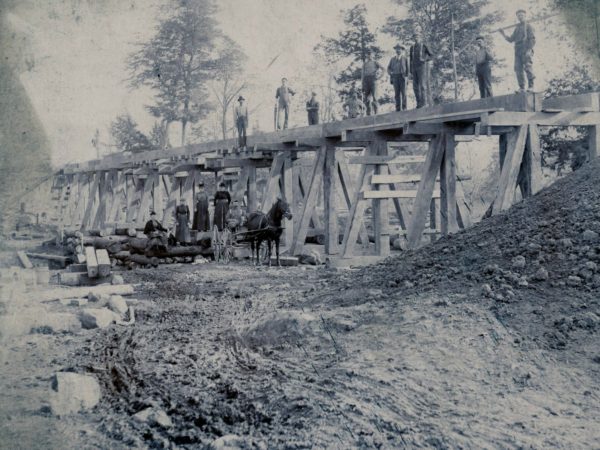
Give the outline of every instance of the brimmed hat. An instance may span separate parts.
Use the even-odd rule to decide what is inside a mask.
[[[405,49],[405,46],[404,46],[399,43],[397,44],[392,48],[397,49]]]
[[[312,90],[311,95],[316,96],[317,94],[314,90],[313,92]]]
[[[478,35],[475,40],[485,40],[483,36],[482,35]]]
[[[220,182],[222,183],[219,183],[219,187],[226,187],[226,184],[224,182]]]
[[[150,210],[150,216],[156,215],[156,213],[153,209],[151,212]]]
[[[524,14],[528,13],[523,9],[520,9],[518,10],[517,10],[515,14],[524,13]]]
[[[200,187],[204,187],[204,181],[203,183],[202,181],[198,183],[199,188]]]
[[[238,101],[243,101],[246,99],[244,97],[240,95],[238,98]]]

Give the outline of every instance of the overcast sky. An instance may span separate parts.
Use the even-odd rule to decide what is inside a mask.
[[[119,113],[129,112],[144,131],[148,131],[154,121],[143,108],[151,102],[151,92],[144,90],[130,91],[127,84],[126,58],[135,48],[135,43],[150,39],[157,21],[161,0],[22,0],[7,16],[8,25],[27,40],[27,56],[32,68],[21,73],[20,77],[46,130],[52,146],[52,159],[55,164],[92,159],[96,154],[90,142],[96,129],[100,130],[102,142],[109,142],[108,125]],[[237,41],[248,56],[247,73],[255,86],[244,94],[251,110],[257,108],[251,119],[252,124],[258,122],[262,130],[271,130],[275,88],[282,76],[287,76],[298,90],[327,82],[318,78],[318,74],[307,70],[312,61],[312,50],[322,34],[334,36],[342,26],[340,10],[354,6],[358,0],[219,0],[218,20],[224,32]],[[535,63],[538,77],[536,89],[543,90],[546,80],[567,70],[570,56],[566,42],[557,40],[555,29],[561,26],[559,18],[535,26],[538,38]],[[494,68],[494,74],[506,78],[503,83],[494,87],[496,95],[513,92],[516,87],[512,70],[512,47],[495,33],[496,54],[506,60],[506,66]],[[368,2],[369,20],[373,28],[381,27],[388,16],[405,14],[392,0],[373,0]],[[490,9],[503,11],[506,15],[502,24],[514,23],[514,11],[521,6],[539,8],[545,6],[546,0],[503,0],[492,2]],[[387,35],[379,34],[379,43],[390,51],[381,63],[386,64],[394,43]],[[299,114],[292,119],[292,125],[305,125],[305,116]],[[179,142],[175,125],[170,139],[175,146]],[[279,54],[277,61],[267,70],[268,63]]]

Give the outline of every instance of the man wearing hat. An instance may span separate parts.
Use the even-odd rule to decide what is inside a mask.
[[[493,97],[491,79],[491,64],[494,60],[486,46],[483,36],[478,36],[476,39],[476,45],[477,47],[475,55],[475,70],[480,92],[480,98]]]
[[[308,125],[315,125],[319,123],[319,109],[320,105],[316,98],[317,97],[317,93],[313,91],[310,100],[306,102],[306,109],[308,113]]]
[[[366,59],[363,65],[362,72],[362,88],[364,100],[366,104],[366,111],[367,115],[371,115],[371,107],[373,111],[373,114],[377,114],[378,106],[377,99],[376,84],[379,71],[383,71],[383,67],[378,62],[373,59],[372,51],[368,48],[365,53],[365,57]]]
[[[238,144],[239,148],[246,148],[246,133],[249,121],[248,113],[248,109],[244,102],[245,101],[244,97],[240,95],[238,99],[238,105],[235,106],[234,111],[234,119],[237,127],[238,135]]]
[[[166,251],[168,244],[168,239],[166,235],[168,231],[156,218],[156,214],[153,209],[150,213],[150,220],[147,221],[144,228],[144,234],[149,238],[145,248],[146,251]]]
[[[516,14],[519,22],[515,28],[511,36],[507,36],[502,28],[500,32],[508,42],[514,43],[515,57],[514,68],[519,86],[520,91],[525,91],[525,77],[527,77],[528,85],[528,90],[533,91],[535,75],[534,77],[532,66],[533,62],[534,47],[536,42],[533,28],[530,24],[526,22],[526,11],[521,9]]]
[[[225,183],[221,182],[219,185],[219,188],[215,194],[214,199],[214,223],[213,225],[217,227],[220,232],[225,228],[227,215],[231,201],[231,196],[226,187]]]
[[[391,58],[387,68],[387,71],[390,77],[390,83],[393,85],[395,94],[395,103],[396,111],[407,110],[406,84],[406,80],[409,75],[409,68],[408,59],[404,53],[405,47],[400,44],[396,44],[394,48],[396,52],[395,56]]]
[[[409,64],[413,82],[413,88],[415,95],[418,109],[428,105],[429,99],[429,64],[432,59],[432,54],[422,39],[422,30],[418,27],[414,36],[415,41],[410,50],[410,59]]]
[[[282,84],[276,91],[277,108],[276,119],[276,125],[277,129],[281,129],[281,125],[280,116],[282,111],[284,111],[284,120],[283,129],[287,129],[288,126],[289,112],[291,101],[291,96],[295,96],[295,92],[287,85],[287,78],[282,78]]]
[[[204,188],[204,183],[200,182],[198,185],[198,191],[195,196],[196,204],[194,219],[193,224],[193,229],[202,232],[210,231],[209,199],[209,197]]]

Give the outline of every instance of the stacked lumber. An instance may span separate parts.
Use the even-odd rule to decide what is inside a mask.
[[[196,245],[180,246],[168,246],[161,248],[151,248],[149,240],[138,228],[130,224],[113,224],[113,227],[105,229],[64,232],[63,247],[71,255],[74,262],[78,263],[78,271],[71,270],[67,273],[86,273],[86,277],[79,276],[89,282],[93,279],[101,278],[109,276],[111,268],[118,265],[131,269],[137,267],[156,267],[160,264],[185,263],[193,263],[196,256],[213,257],[210,239],[203,235]],[[76,283],[77,275],[65,275],[64,279],[71,283]],[[80,264],[86,264],[85,270],[82,270]]]

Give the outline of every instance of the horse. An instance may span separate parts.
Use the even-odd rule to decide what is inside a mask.
[[[279,197],[272,206],[267,214],[260,212],[254,212],[248,215],[247,226],[251,248],[251,258],[256,265],[259,261],[259,251],[261,243],[266,240],[268,244],[268,252],[269,266],[271,266],[271,255],[272,243],[274,240],[276,247],[276,251],[277,265],[280,266],[279,251],[280,243],[280,239],[283,229],[281,225],[283,218],[291,220],[293,215],[290,211],[289,204],[284,200]],[[256,259],[254,259],[254,253],[256,243]]]

